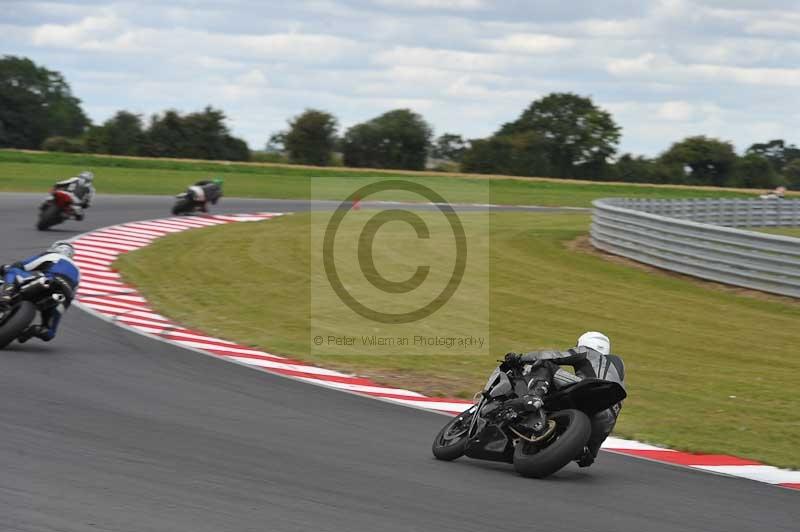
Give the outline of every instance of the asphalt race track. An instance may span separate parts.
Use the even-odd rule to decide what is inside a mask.
[[[462,459],[449,464],[433,460],[429,444],[446,417],[289,380],[147,339],[71,309],[55,342],[14,344],[0,353],[0,531],[185,531],[189,532],[300,531],[464,531],[511,530],[648,532],[667,531],[796,531],[800,522],[800,500],[797,492],[747,480],[714,475],[604,452],[588,471],[571,465],[550,480],[538,481],[519,478],[510,466]],[[0,194],[0,263],[35,253],[53,241],[109,224],[167,216],[172,198],[99,196],[83,223],[69,222],[44,233],[34,230],[35,208],[42,195]],[[294,211],[308,206],[306,202],[225,199],[214,212]]]

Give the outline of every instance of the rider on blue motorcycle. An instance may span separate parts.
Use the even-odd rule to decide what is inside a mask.
[[[53,306],[41,310],[41,325],[30,325],[17,340],[24,342],[34,336],[48,342],[54,338],[61,318],[73,299],[80,280],[80,273],[78,267],[72,260],[74,248],[68,241],[57,241],[44,252],[19,262],[0,266],[3,283],[0,293],[0,306],[8,307],[21,282],[32,278],[42,277],[48,280],[53,297]]]

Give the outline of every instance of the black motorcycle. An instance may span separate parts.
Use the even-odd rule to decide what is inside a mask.
[[[53,307],[63,302],[66,297],[62,294],[52,292],[51,281],[43,276],[36,276],[23,281],[13,296],[10,305],[0,307],[0,349],[4,348],[20,336],[36,317],[37,312]]]
[[[176,200],[171,211],[173,215],[190,215],[196,212],[207,212],[207,207],[208,199],[204,197],[204,191],[198,186],[189,187],[185,192],[175,196]]]
[[[599,379],[585,379],[553,391],[543,398],[544,403],[541,408],[531,409],[526,380],[523,375],[525,363],[510,368],[502,363],[491,375],[477,403],[447,423],[437,435],[432,446],[433,454],[437,459],[449,461],[464,455],[471,458],[512,463],[516,471],[524,477],[543,478],[556,472],[572,461],[580,458],[591,434],[590,417],[622,401],[627,395],[621,384]]]

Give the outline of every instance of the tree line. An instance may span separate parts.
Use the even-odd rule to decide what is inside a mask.
[[[146,125],[140,115],[122,110],[100,125],[93,125],[82,109],[80,100],[72,94],[70,87],[61,74],[38,65],[26,58],[4,56],[0,61],[0,147],[141,156],[213,159],[243,161],[251,159],[246,141],[232,136],[227,126],[224,112],[209,106],[201,111],[183,114],[170,110],[151,116]]]
[[[532,102],[514,121],[502,125],[487,138],[469,139],[451,132],[434,137],[433,129],[420,114],[407,109],[395,109],[340,132],[339,123],[333,113],[311,108],[289,120],[286,129],[272,134],[265,148],[277,158],[291,163],[322,166],[336,164],[354,167],[419,170],[428,169],[475,173],[653,183],[770,188],[783,185],[800,190],[800,148],[781,139],[753,144],[740,156],[730,142],[704,136],[691,136],[676,142],[655,158],[617,153],[621,130],[609,112],[596,105],[590,98],[570,93],[552,93]],[[171,109],[154,115],[145,122],[141,115],[122,110],[100,125],[92,125],[62,75],[20,57],[6,56],[0,59],[0,147],[8,147],[111,154],[246,161],[255,157],[244,141],[231,135],[224,112],[209,106],[200,111],[184,114]]]

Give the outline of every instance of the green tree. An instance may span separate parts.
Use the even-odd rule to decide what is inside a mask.
[[[615,154],[620,135],[620,129],[608,112],[596,106],[590,98],[570,93],[553,93],[535,101],[513,122],[503,125],[497,135],[512,135],[532,131],[541,136],[546,142],[545,147],[551,170],[556,177],[589,177],[600,178],[597,174],[605,171],[608,159]]]
[[[285,151],[286,147],[286,131],[279,131],[270,135],[270,136],[265,146],[265,151],[268,153],[281,153]]]
[[[636,156],[626,153],[617,159],[608,177],[612,180],[627,182],[650,183],[678,183],[682,182],[684,178],[682,169],[673,166],[660,164],[658,160],[651,159],[643,156]]]
[[[461,135],[446,133],[439,136],[432,145],[431,154],[433,158],[457,162],[461,161],[469,145],[469,144]]]
[[[146,139],[141,116],[124,110],[119,111],[99,128],[91,128],[87,136],[87,146],[94,152],[121,155],[140,155],[144,153]]]
[[[181,157],[188,153],[190,144],[188,138],[188,134],[185,130],[182,118],[178,112],[174,110],[168,110],[162,115],[152,115],[149,126],[147,130],[147,141],[146,154],[157,157]]]
[[[788,187],[794,190],[800,190],[800,158],[794,159],[791,162],[787,163],[783,170],[783,174],[785,178]]]
[[[231,136],[225,122],[226,118],[224,112],[208,106],[202,111],[188,114],[184,116],[173,110],[168,110],[162,115],[154,115],[146,132],[146,145],[144,149],[145,154],[160,157],[176,157],[219,160],[249,160],[249,149],[243,140]]]
[[[367,122],[351,127],[346,133],[343,140],[343,153],[345,166],[419,170],[424,169],[428,150],[432,136],[432,129],[420,115],[407,109],[401,109],[388,112]]]
[[[82,139],[78,138],[69,138],[61,136],[55,136],[49,137],[42,143],[41,149],[47,151],[81,153],[86,151],[86,147]]]
[[[462,171],[474,173],[531,176],[544,176],[551,175],[551,168],[546,149],[547,141],[536,132],[529,131],[510,135],[495,135],[486,139],[476,139],[471,141],[470,148],[464,152],[461,165]]]
[[[289,128],[286,132],[283,141],[285,148],[288,152],[290,162],[294,163],[321,166],[330,165],[336,141],[336,132],[338,128],[337,119],[331,114],[323,111],[312,109],[308,109],[301,114],[289,121]]]
[[[791,144],[787,145],[783,139],[777,139],[764,143],[757,143],[750,146],[745,153],[747,155],[755,155],[760,156],[768,160],[771,164],[776,172],[782,172],[786,164],[796,159],[800,159],[800,148]]]
[[[701,135],[687,138],[674,144],[658,158],[660,162],[673,168],[673,172],[677,175],[683,172],[683,183],[691,185],[701,185],[724,186],[733,178],[733,172],[737,159],[732,143],[706,137]]]
[[[50,136],[77,137],[91,124],[80,106],[80,100],[73,96],[69,86],[60,73],[38,66],[29,59],[12,56],[4,56],[0,61],[0,147],[39,148],[44,140]]]
[[[746,188],[763,188],[772,189],[779,185],[783,184],[783,179],[775,170],[771,162],[765,157],[753,153],[749,153],[743,157],[737,159],[733,171],[733,177],[728,184],[734,186]]]

